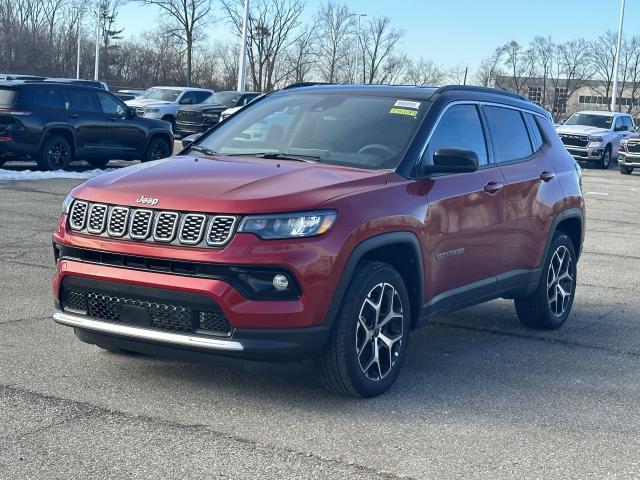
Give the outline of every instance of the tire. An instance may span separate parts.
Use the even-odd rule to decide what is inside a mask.
[[[89,164],[95,168],[101,168],[105,167],[108,163],[110,159],[90,159],[86,160]]]
[[[324,351],[317,360],[320,379],[325,389],[332,393],[346,396],[364,398],[373,397],[384,393],[394,383],[402,366],[408,345],[411,313],[408,294],[401,276],[390,265],[380,262],[364,262],[358,266],[347,289]],[[392,311],[397,314],[380,327],[380,322],[385,320]],[[379,356],[377,362],[374,354],[377,349]],[[392,341],[388,348],[386,343]],[[374,306],[378,308],[378,315]]]
[[[552,330],[558,329],[564,324],[570,313],[574,298],[576,285],[576,253],[571,239],[563,232],[557,231],[554,235],[544,265],[538,286],[532,294],[525,298],[515,299],[515,305],[518,318],[526,326],[537,329]],[[553,298],[547,293],[551,290]]]
[[[148,145],[143,158],[142,161],[145,162],[162,159],[167,157],[171,155],[170,147],[168,143],[163,139],[159,137],[154,137],[156,138],[152,138]]]
[[[0,158],[0,167],[2,167],[7,161],[7,159],[5,158]]]
[[[605,149],[605,151],[602,158],[599,163],[599,168],[604,169],[608,169],[611,163],[611,158],[612,152],[611,147],[609,144]]]
[[[73,159],[73,151],[70,144],[63,136],[53,135],[46,138],[37,157],[37,163],[39,168],[46,171],[59,169],[66,170]]]
[[[633,171],[633,167],[628,167],[623,165],[619,165],[620,172],[625,175],[630,175]]]

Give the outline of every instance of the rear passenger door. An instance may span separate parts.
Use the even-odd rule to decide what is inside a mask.
[[[484,105],[483,110],[490,133],[493,156],[505,179],[504,195],[505,203],[505,223],[502,236],[503,244],[499,274],[504,274],[503,280],[510,282],[527,281],[526,270],[538,268],[547,238],[555,201],[561,190],[554,170],[546,155],[547,147],[536,121],[545,121],[545,119],[536,119],[534,114],[509,107]]]
[[[502,188],[504,180],[500,169],[489,161],[487,133],[482,124],[478,105],[469,103],[452,105],[445,110],[432,133],[422,159],[423,163],[432,164],[433,155],[439,148],[454,147],[475,151],[479,160],[479,170],[470,173],[438,174],[422,180],[428,202],[428,217],[424,227],[429,239],[428,251],[429,259],[427,266],[429,297],[437,300],[437,309],[446,309],[495,292],[495,276],[500,263],[504,204]]]
[[[99,154],[104,147],[104,138],[103,138],[105,123],[103,115],[98,106],[96,95],[93,89],[83,88],[65,88],[65,103],[69,122],[73,127],[75,133],[77,150],[77,156],[87,155],[92,156]]]

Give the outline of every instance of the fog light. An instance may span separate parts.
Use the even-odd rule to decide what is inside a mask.
[[[288,289],[289,283],[287,277],[281,274],[276,274],[278,275],[275,275],[272,282],[275,289],[279,291],[283,291],[287,289]]]

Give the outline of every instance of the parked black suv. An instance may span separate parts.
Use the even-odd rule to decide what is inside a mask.
[[[72,160],[85,160],[95,167],[102,167],[111,159],[133,160],[138,159],[145,161],[167,157],[172,153],[173,141],[170,124],[164,121],[137,117],[134,110],[128,107],[114,95],[102,89],[65,83],[41,82],[7,82],[0,85],[0,165],[10,159],[35,159],[40,168],[46,170],[65,169]]]
[[[195,133],[202,133],[219,122],[220,114],[225,110],[229,108],[244,106],[261,94],[257,92],[224,91],[215,93],[202,103],[196,105],[180,108],[177,113],[176,127],[176,131],[180,138],[191,135]]]

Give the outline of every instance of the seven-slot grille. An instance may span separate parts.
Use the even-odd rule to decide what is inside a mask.
[[[73,231],[130,240],[199,246],[222,247],[233,237],[237,223],[237,217],[224,215],[208,215],[200,213],[185,213],[173,211],[156,211],[148,209],[138,209],[114,205],[108,205],[75,200],[71,208],[69,218],[69,225]]]

